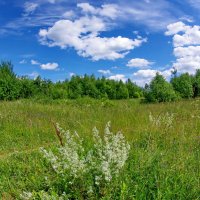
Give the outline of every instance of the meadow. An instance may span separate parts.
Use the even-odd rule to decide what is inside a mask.
[[[129,143],[131,148],[128,159],[121,175],[117,182],[113,182],[109,187],[105,187],[105,191],[102,195],[101,199],[149,199],[182,199],[195,200],[200,199],[200,99],[185,100],[177,102],[154,104],[143,104],[136,100],[95,100],[85,98],[74,100],[60,100],[48,101],[20,100],[9,102],[0,101],[0,199],[20,199],[20,195],[25,191],[31,191],[48,190],[48,185],[46,182],[46,176],[52,177],[51,168],[46,161],[39,150],[40,146],[48,149],[52,149],[59,144],[52,122],[57,122],[66,130],[77,131],[79,135],[87,141],[90,141],[92,134],[92,128],[97,127],[102,134],[107,121],[111,122],[112,132],[121,131]],[[79,199],[84,199],[84,196],[79,195]],[[94,196],[90,199],[99,199]]]

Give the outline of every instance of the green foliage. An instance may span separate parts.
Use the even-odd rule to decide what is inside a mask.
[[[13,71],[13,67],[11,63],[9,62],[2,62],[0,65],[0,100],[13,100],[19,98],[20,92],[20,85],[19,81]]]
[[[129,93],[127,88],[125,84],[121,81],[117,84],[116,91],[116,99],[128,99],[129,97]]]
[[[174,90],[173,89],[172,85],[165,80],[163,76],[158,73],[157,73],[153,80],[151,81],[150,86],[146,89],[145,96],[147,102],[166,102],[173,101],[177,99],[177,96]]]
[[[193,90],[192,77],[187,73],[183,74],[182,74],[178,77],[176,77],[172,78],[171,82],[173,87],[175,91],[179,93],[182,98],[189,98],[193,97]]]
[[[141,88],[135,84],[129,79],[128,80],[126,84],[127,90],[128,88],[129,98],[139,98],[143,96],[143,92]]]
[[[193,78],[193,87],[194,97],[199,97],[200,95],[200,70],[199,68],[196,72],[195,76]]]
[[[172,71],[172,78],[170,83],[165,80],[163,76],[157,73],[149,85],[147,83],[143,89],[134,83],[129,79],[126,82],[111,80],[105,77],[97,78],[93,75],[76,76],[72,76],[70,80],[66,80],[62,82],[58,82],[54,83],[51,80],[43,79],[39,76],[33,80],[23,76],[21,77],[17,77],[13,70],[12,62],[2,62],[0,65],[0,100],[14,100],[22,98],[30,98],[37,99],[44,102],[61,99],[77,99],[87,97],[95,99],[108,99],[112,100],[117,99],[130,99],[137,98],[144,99],[145,96],[145,102],[167,102],[177,100],[181,98],[187,98],[196,97],[200,96],[200,70],[197,70],[195,75],[189,75],[188,73],[182,74],[179,77],[175,68]]]

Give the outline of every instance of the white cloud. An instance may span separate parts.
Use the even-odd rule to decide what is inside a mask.
[[[41,69],[46,70],[54,70],[58,69],[59,66],[58,63],[48,63],[46,64],[42,64],[40,65]]]
[[[28,75],[28,76],[34,79],[36,79],[39,75],[39,73],[37,72],[33,72],[29,74]]]
[[[151,1],[139,0],[122,0],[124,1],[119,0],[105,1],[110,3],[105,3],[97,7],[92,5],[88,3],[78,3],[77,5],[79,9],[74,8],[73,11],[66,11],[70,8],[71,9],[76,2],[77,1],[61,0],[35,0],[29,1],[27,0],[24,7],[23,3],[22,5],[25,11],[26,10],[22,16],[7,22],[2,28],[0,34],[16,34],[16,29],[19,33],[23,33],[27,28],[34,27],[45,27],[52,26],[55,22],[59,20],[79,17],[84,15],[89,16],[94,16],[102,18],[106,20],[110,25],[119,27],[124,23],[127,25],[133,24],[142,25],[153,31],[163,30],[166,26],[166,25],[178,20],[181,16],[187,16],[176,6],[174,6],[174,2],[166,0],[157,0]],[[77,2],[83,2],[82,0]]]
[[[192,74],[194,74],[196,70],[200,68],[200,26],[195,25],[191,26],[187,25],[182,22],[176,22],[178,23],[170,24],[167,28],[169,29],[168,30],[165,35],[171,35],[173,36],[174,54],[177,60],[173,63],[173,67],[175,67],[176,68],[178,72],[183,73],[188,72]]]
[[[71,72],[69,74],[70,77],[77,75],[75,73]]]
[[[115,60],[120,58],[124,58],[125,55],[131,50],[139,46],[144,42],[147,40],[140,39],[142,40],[136,39],[134,40],[119,36],[117,37],[106,38],[96,37],[91,37],[82,40],[84,45],[83,48],[78,50],[78,54],[84,57],[90,57],[94,60],[96,61],[101,59],[108,60]]]
[[[171,24],[167,26],[167,31],[164,33],[167,35],[173,35],[173,45],[176,47],[190,45],[200,45],[200,26],[194,25],[195,26],[190,26],[186,25],[182,22],[177,22],[172,24]]]
[[[56,22],[51,28],[47,29],[41,29],[39,33],[39,35],[41,38],[41,42],[50,46],[59,46],[62,48],[71,47],[75,47],[75,49],[81,49],[83,45],[82,39],[87,39],[87,35],[91,36],[96,35],[100,31],[104,31],[106,30],[106,26],[104,22],[100,19],[96,17],[90,17],[92,18],[86,17],[82,17],[79,19],[74,21],[66,20],[61,20]]]
[[[188,30],[189,28],[189,26],[187,26],[182,22],[181,21],[179,22],[173,23],[168,25],[167,27],[167,31],[164,33],[169,36],[170,35],[174,35],[180,32],[184,32]]]
[[[43,64],[36,60],[31,60],[31,64],[33,65],[37,65],[40,66],[41,69],[46,70],[58,70],[59,65],[57,64],[59,63],[49,63]]]
[[[120,12],[119,19],[134,23],[135,25],[135,23],[146,26],[149,30],[155,31],[164,30],[168,24],[169,24],[176,21],[179,17],[184,15],[182,10],[181,10],[176,6],[175,6],[173,1],[163,0],[154,0],[152,1],[148,0],[132,1],[128,0],[124,0],[122,1],[118,1],[119,3],[118,5],[120,9]]]
[[[37,3],[29,2],[25,2],[24,7],[24,11],[26,16],[27,15],[34,13],[36,9],[37,9],[39,5]]]
[[[145,70],[139,70],[133,74],[135,77],[149,78],[153,78],[155,76],[158,71],[157,70],[147,69]]]
[[[174,55],[179,58],[189,56],[193,57],[200,56],[200,46],[188,46],[186,47],[178,47],[174,48]]]
[[[31,60],[31,64],[34,65],[40,65],[40,63],[39,62],[35,60]]]
[[[63,15],[64,18],[69,19],[74,17],[75,15],[74,11],[70,10],[71,11],[66,11]]]
[[[117,75],[113,75],[107,78],[109,79],[118,81],[122,80],[120,81],[126,82],[127,79],[125,75],[123,74],[115,74]]]
[[[180,17],[179,20],[181,21],[185,21],[190,23],[194,22],[194,21],[193,17],[189,16],[182,16],[184,17]]]
[[[104,75],[108,75],[112,73],[111,72],[110,70],[98,70],[98,72]]]
[[[179,72],[183,73],[187,72],[191,74],[194,74],[198,68],[199,70],[200,68],[200,55],[198,56],[188,56],[180,58],[179,57],[173,65],[173,67],[175,67],[178,71]]]
[[[78,6],[77,7],[81,8],[83,12],[95,14],[97,14],[98,10],[97,12],[97,9],[96,9],[91,5],[88,3],[80,3],[76,5]]]
[[[156,74],[157,71],[155,70],[147,69],[145,70],[138,70],[137,72],[133,73],[133,81],[137,83],[140,86],[144,86],[145,84],[150,82]]]
[[[144,68],[148,67],[154,63],[149,61],[148,60],[140,58],[133,58],[135,59],[131,59],[128,63],[127,66],[131,68],[134,67]]]
[[[173,69],[169,68],[171,69],[161,70],[148,69],[140,70],[136,71],[138,72],[133,73],[133,78],[132,76],[134,83],[135,81],[138,85],[143,86],[147,83],[147,84],[150,83],[150,82],[155,76],[157,72],[164,76],[165,78],[169,80],[169,79],[171,75],[171,70]]]
[[[118,15],[120,11],[119,7],[115,4],[105,4],[100,7],[102,8],[96,8],[91,5],[88,3],[81,3],[77,4],[77,7],[81,8],[83,12],[88,13],[90,13],[94,15],[97,15],[110,18],[113,19],[115,19]]]
[[[19,62],[21,64],[26,64],[28,62],[24,59]]]
[[[88,57],[95,61],[102,59],[107,60],[114,60],[119,58],[123,58],[128,52],[136,47],[139,47],[142,43],[147,41],[147,38],[135,39],[131,39],[119,36],[117,37],[112,37],[108,38],[99,36],[100,32],[107,30],[107,24],[100,18],[94,16],[90,17],[87,16],[73,21],[67,20],[61,20],[56,22],[51,28],[47,29],[41,29],[39,33],[40,38],[40,42],[45,45],[52,47],[54,46],[58,46],[64,49],[65,48],[72,47],[76,50],[79,55],[84,57]]]

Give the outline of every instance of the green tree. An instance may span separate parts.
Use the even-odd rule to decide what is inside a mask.
[[[20,96],[20,80],[18,79],[13,71],[13,64],[12,66],[11,62],[1,62],[0,67],[0,100],[11,100],[18,99]]]
[[[117,85],[116,94],[116,98],[119,99],[125,99],[129,98],[129,93],[127,88],[125,84],[120,80],[118,84]]]
[[[68,84],[68,94],[70,99],[75,99],[79,98],[83,96],[83,87],[81,81],[81,77],[77,76],[72,76],[72,77]]]
[[[29,98],[34,96],[35,89],[34,87],[33,80],[29,79],[26,77],[21,77],[20,82],[20,98]]]
[[[166,81],[163,76],[158,73],[156,75],[150,83],[150,85],[145,91],[145,98],[147,102],[167,102],[175,100],[177,97],[177,96],[171,84]]]
[[[98,89],[96,87],[96,80],[93,74],[92,76],[85,75],[83,79],[82,77],[82,79],[83,95],[86,96],[93,97],[91,98],[96,98],[96,99],[100,96],[99,93]]]
[[[193,78],[193,93],[194,93],[193,97],[199,97],[200,95],[200,69],[198,69],[195,74]]]
[[[143,96],[142,91],[143,90],[129,79],[128,80],[126,84],[127,90],[128,88],[129,98],[138,98],[142,96]]]
[[[192,80],[191,76],[187,73],[183,73],[185,74],[181,74],[179,77],[175,77],[171,79],[171,82],[173,87],[175,91],[179,93],[182,98],[189,98],[193,97],[193,87]]]

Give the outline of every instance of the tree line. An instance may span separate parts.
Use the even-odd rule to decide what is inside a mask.
[[[144,93],[145,101],[148,102],[168,102],[181,99],[183,98],[186,99],[200,97],[200,69],[197,69],[195,74],[193,75],[188,74],[190,73],[184,73],[179,75],[178,77],[177,72],[178,71],[174,70],[172,72],[172,76],[170,82],[167,82],[163,76],[158,73],[156,75],[148,85],[146,84],[144,89]]]
[[[0,100],[14,100],[22,98],[38,98],[61,99],[74,99],[81,98],[86,96],[97,99],[105,98],[108,99],[118,99],[139,98],[143,98],[147,102],[167,102],[177,100],[183,98],[194,98],[200,96],[200,69],[196,71],[195,75],[190,75],[187,73],[182,74],[178,76],[176,70],[172,71],[172,77],[170,82],[166,81],[164,77],[161,74],[157,73],[150,83],[146,84],[144,88],[140,87],[134,83],[129,79],[125,83],[121,81],[111,80],[104,77],[97,78],[93,75],[76,76],[72,76],[70,80],[60,81],[55,83],[50,80],[43,79],[39,76],[33,80],[25,76],[18,77],[13,70],[13,66],[11,62],[0,62]]]
[[[112,99],[119,99],[138,98],[143,97],[143,89],[135,84],[130,79],[125,83],[121,81],[109,80],[104,77],[100,78],[97,78],[93,75],[76,76],[72,76],[70,80],[60,81],[55,83],[50,80],[43,79],[39,76],[33,80],[28,78],[27,76],[18,77],[13,70],[13,65],[9,62],[1,62],[0,67],[0,100],[14,100],[22,98],[39,98],[60,99],[64,99],[66,98],[71,99],[75,99],[87,96],[92,98],[99,99],[103,98]]]

